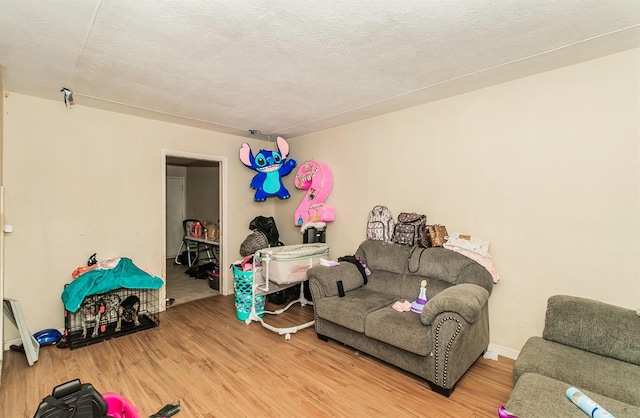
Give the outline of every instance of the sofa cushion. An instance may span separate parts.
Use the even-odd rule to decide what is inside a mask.
[[[570,346],[627,362],[640,366],[640,318],[634,310],[620,307],[593,300],[567,295],[556,295],[549,298],[547,305],[543,338]]]
[[[440,247],[433,247],[431,248],[417,248],[411,252],[408,262],[408,272],[420,276],[446,281],[453,284],[468,283],[477,284],[491,292],[493,288],[493,280],[491,275],[486,268],[482,266],[470,258],[450,250]]]
[[[386,306],[392,305],[397,299],[395,296],[383,293],[373,291],[366,286],[349,292],[343,297],[338,296],[321,298],[320,300],[314,300],[314,305],[317,316],[321,318],[357,332],[364,333],[365,329],[365,319],[368,314]]]
[[[400,275],[413,275],[431,279],[435,279],[453,284],[470,283],[479,285],[491,293],[493,288],[493,278],[486,268],[469,258],[456,252],[439,247],[428,248],[410,247],[398,244],[379,241],[367,240],[360,244],[356,255],[362,257],[374,275],[378,272],[388,272]]]
[[[422,356],[427,356],[431,351],[431,333],[428,326],[423,325],[420,319],[420,315],[413,312],[399,312],[390,307],[385,307],[370,313],[365,320],[365,335],[401,349]]]
[[[362,275],[355,265],[347,262],[343,262],[336,266],[331,267],[318,265],[307,270],[306,278],[310,280],[315,279],[323,296],[337,296],[338,292],[337,281],[343,281],[343,290],[347,292],[364,285],[364,280]]]
[[[505,406],[508,411],[520,417],[543,418],[553,417],[574,418],[583,418],[587,417],[583,411],[569,400],[565,394],[568,387],[576,385],[567,383],[541,375],[532,373],[525,373],[518,380]],[[640,417],[640,408],[576,386],[579,389],[615,417]]]
[[[391,272],[379,270],[372,270],[366,287],[373,291],[393,295],[398,299],[406,296],[403,287],[403,275]],[[412,298],[417,297],[419,290],[419,284],[413,288]]]
[[[640,407],[640,398],[637,393],[640,386],[640,367],[636,365],[543,339],[539,337],[531,337],[525,344],[520,353],[514,367],[514,383],[526,372],[541,374],[565,382],[582,390],[589,390],[626,403]]]
[[[380,241],[367,240],[361,243],[356,253],[356,255],[361,257],[372,271],[377,270],[390,272],[400,274],[404,274],[407,270],[407,261],[411,250],[408,246]]]

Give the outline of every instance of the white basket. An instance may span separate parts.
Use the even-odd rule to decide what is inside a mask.
[[[281,284],[286,284],[299,282],[306,280],[306,273],[309,268],[319,264],[321,258],[328,258],[329,252],[329,248],[328,244],[322,243],[312,243],[287,246],[273,247],[267,248],[259,251],[256,255],[262,263],[262,268],[256,270],[256,273],[266,280],[264,276],[267,268],[269,269],[268,274],[269,281]]]

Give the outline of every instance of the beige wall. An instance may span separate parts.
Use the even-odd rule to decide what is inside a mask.
[[[219,212],[219,206],[220,202],[219,193],[219,167],[188,167],[187,170],[186,194],[187,198],[186,218],[191,218],[217,223],[220,217]],[[233,160],[232,164],[236,164],[239,160]],[[247,234],[251,231],[246,229]],[[244,198],[250,198],[250,196]]]
[[[217,223],[220,218],[219,208],[220,204],[220,172],[219,167],[215,166],[209,167],[193,167],[173,166],[169,165],[167,168],[167,176],[178,177],[185,178],[186,198],[185,218],[190,218]]]
[[[0,299],[4,299],[4,218],[4,199],[0,195]],[[4,99],[0,97],[0,189],[3,185],[3,149],[4,127]],[[4,90],[3,69],[0,67],[0,92],[4,95]],[[4,335],[4,314],[0,316],[0,336]],[[3,353],[3,348],[0,344],[0,380],[1,382]]]
[[[364,237],[367,212],[376,204],[386,204],[396,216],[401,210],[427,213],[429,223],[444,223],[450,232],[458,231],[483,237],[492,243],[490,249],[502,278],[490,298],[491,343],[519,351],[528,336],[541,334],[547,296],[562,293],[584,296],[632,308],[640,307],[640,168],[639,163],[640,121],[640,50],[636,49],[405,110],[291,140],[291,154],[301,162],[313,158],[331,167],[335,186],[327,202],[335,206],[337,220],[326,229],[333,259],[353,252]],[[277,220],[284,242],[303,242],[291,216],[305,192],[293,189],[291,201],[276,206]]]
[[[239,258],[239,245],[248,233],[247,225],[256,215],[273,215],[273,203],[255,203],[249,184],[254,173],[239,162],[238,151],[244,138],[83,107],[80,99],[71,111],[60,101],[49,101],[13,93],[4,102],[5,155],[4,162],[4,182],[6,189],[6,222],[14,226],[14,232],[5,236],[5,296],[20,300],[29,327],[34,331],[50,327],[63,328],[63,308],[60,298],[64,285],[71,281],[71,272],[85,262],[92,253],[97,252],[99,260],[119,255],[131,258],[135,264],[159,276],[163,276],[165,243],[162,231],[164,227],[163,186],[165,163],[162,157],[162,149],[227,157],[228,194],[226,247],[223,251],[223,266]],[[5,328],[5,341],[18,336],[13,326]],[[251,141],[252,146],[259,148],[264,141]]]
[[[387,204],[396,215],[402,210],[428,213],[429,222],[446,224],[450,232],[461,231],[487,239],[503,280],[496,286],[490,302],[491,340],[495,346],[518,351],[528,336],[541,334],[546,297],[559,293],[581,295],[632,308],[640,306],[640,84],[640,50],[637,49],[291,140],[291,156],[300,162],[313,158],[332,167],[335,185],[328,202],[336,207],[337,220],[327,228],[332,258],[352,253],[364,237],[367,212],[376,204]],[[102,258],[123,254],[160,276],[163,264],[162,149],[228,156],[228,260],[233,262],[253,216],[275,214],[283,243],[302,243],[302,236],[293,224],[293,213],[304,193],[292,187],[294,173],[284,178],[293,198],[255,204],[249,184],[254,173],[238,161],[238,148],[246,139],[76,106],[72,111],[57,102],[13,94],[4,102],[4,183],[6,187],[6,219],[16,230],[6,236],[5,296],[20,299],[30,328],[62,327],[62,307],[59,296],[72,271],[95,251]],[[5,330],[5,340],[16,337],[12,330]],[[254,150],[265,143],[253,140]]]
[[[167,176],[180,177],[186,178],[187,174],[186,167],[182,166],[176,166],[168,165],[166,168],[166,174]]]

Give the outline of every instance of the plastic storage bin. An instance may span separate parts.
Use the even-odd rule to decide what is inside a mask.
[[[235,300],[236,314],[238,319],[243,321],[248,319],[251,313],[253,277],[253,271],[243,271],[237,266],[233,264],[234,286]],[[265,301],[265,295],[261,295],[254,298],[255,308],[256,313],[261,317],[263,316]]]

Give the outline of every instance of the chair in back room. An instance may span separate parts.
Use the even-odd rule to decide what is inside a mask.
[[[206,251],[209,261],[215,260],[212,252],[213,250],[213,245],[188,238],[191,237],[203,239],[203,226],[202,222],[196,219],[185,219],[183,222],[183,239],[175,259],[175,264],[184,264],[178,260],[184,249],[186,252],[187,264],[190,268],[198,261],[200,252]]]

